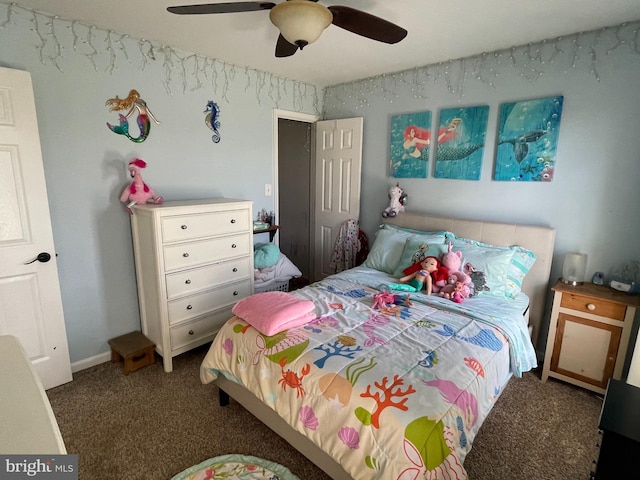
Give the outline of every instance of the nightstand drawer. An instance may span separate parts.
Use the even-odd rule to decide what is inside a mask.
[[[164,247],[164,255],[165,271],[171,271],[201,265],[231,258],[250,254],[252,250],[252,240],[249,233],[245,233],[240,235],[234,235],[196,242],[185,243]]]
[[[174,325],[178,323],[210,312],[221,306],[231,305],[244,298],[250,294],[250,280],[243,281],[224,286],[220,288],[172,301],[168,302],[168,310],[169,324]]]
[[[580,295],[566,293],[562,295],[561,307],[570,309],[585,313],[589,313],[616,320],[624,320],[626,310],[626,306],[601,299]]]
[[[167,275],[166,280],[167,298],[170,300],[180,296],[190,294],[208,289],[217,285],[246,278],[253,274],[251,266],[250,256],[244,257],[203,267],[196,268]]]
[[[174,242],[246,231],[250,229],[249,224],[250,215],[248,210],[232,210],[228,211],[224,211],[162,218],[161,222],[162,228],[162,239],[163,243],[169,243]]]

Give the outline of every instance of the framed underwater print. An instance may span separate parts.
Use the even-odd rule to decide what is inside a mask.
[[[430,111],[396,115],[391,117],[390,154],[390,176],[397,178],[427,178],[429,163],[429,147],[431,140],[431,126],[432,116]]]
[[[552,181],[556,162],[557,147],[563,102],[563,96],[552,97],[501,104],[499,115],[499,127],[496,154],[494,179],[498,181]]]
[[[434,177],[439,178],[470,180],[479,180],[480,178],[488,120],[489,106],[476,106],[458,108],[444,109],[440,111],[438,134],[436,145]]]

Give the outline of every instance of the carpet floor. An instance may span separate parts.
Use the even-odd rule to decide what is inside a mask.
[[[161,361],[125,376],[121,364],[105,363],[76,373],[72,382],[47,391],[68,451],[79,456],[79,480],[166,480],[189,467],[212,457],[233,453],[256,456],[282,464],[303,480],[330,480],[328,476],[235,402],[224,408],[218,405],[217,387],[199,382],[199,366],[207,350],[206,345],[174,358],[174,372],[164,373]],[[536,370],[510,381],[480,430],[465,461],[470,480],[510,480],[533,479],[558,480],[587,480],[597,457],[598,425],[602,396],[552,379],[543,384]]]

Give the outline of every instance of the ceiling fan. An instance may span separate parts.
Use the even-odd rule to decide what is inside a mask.
[[[287,0],[277,4],[272,2],[250,1],[174,6],[166,8],[169,12],[182,15],[247,12],[263,10],[270,10],[269,15],[270,20],[280,31],[275,50],[275,57],[287,57],[295,54],[298,49],[302,50],[305,46],[317,40],[322,32],[331,24],[335,25],[358,35],[389,44],[397,43],[406,37],[407,33],[405,29],[379,17],[370,14],[350,7],[337,5],[326,7],[317,3],[318,0]]]

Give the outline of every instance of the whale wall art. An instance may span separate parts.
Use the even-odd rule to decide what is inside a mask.
[[[499,134],[497,140],[494,179],[498,181],[552,181],[556,162],[558,137],[563,103],[563,96],[552,97],[501,104],[499,114]]]

